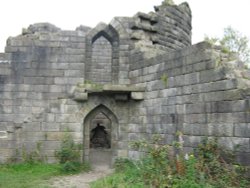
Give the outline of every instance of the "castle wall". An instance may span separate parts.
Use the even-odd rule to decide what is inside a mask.
[[[235,67],[230,68],[226,65],[228,60],[223,60],[223,55],[204,42],[185,49],[147,60],[131,66],[130,76],[132,85],[142,83],[146,85],[145,100],[139,105],[135,106],[132,116],[136,115],[139,118],[131,119],[131,125],[132,129],[128,136],[130,141],[137,139],[145,138],[148,140],[155,134],[163,136],[165,140],[164,142],[170,144],[176,139],[176,132],[180,130],[183,134],[185,151],[190,151],[194,148],[206,137],[218,137],[219,143],[232,150],[237,146],[238,159],[242,164],[250,165],[249,156],[250,149],[249,140],[249,104],[247,88],[249,87],[249,80],[241,76],[237,77],[234,72]],[[138,153],[131,150],[131,156],[137,157]]]
[[[37,24],[32,26],[20,36],[8,39],[8,44],[6,48],[6,54],[9,54],[10,58],[9,70],[10,72],[3,85],[2,95],[1,99],[4,103],[3,106],[9,111],[2,111],[1,116],[1,125],[2,131],[6,131],[6,138],[1,139],[1,161],[6,160],[6,156],[10,157],[15,155],[16,150],[22,151],[23,146],[29,151],[36,147],[36,144],[42,140],[44,146],[48,151],[52,155],[54,149],[59,145],[59,141],[55,142],[48,142],[47,140],[54,141],[58,136],[54,132],[63,130],[64,125],[61,126],[61,112],[70,113],[69,111],[78,107],[73,103],[68,105],[60,109],[63,98],[67,97],[76,83],[84,81],[84,77],[85,37],[84,31],[63,31],[49,24],[45,24],[41,25]],[[70,123],[70,120],[63,122]]]
[[[120,99],[115,100],[113,95],[101,95],[99,98],[88,96],[88,103],[80,102],[75,99],[75,91],[85,84],[100,84],[107,83],[126,84],[129,82],[128,77],[129,63],[128,54],[128,41],[121,36],[119,42],[116,34],[110,28],[112,27],[105,24],[101,24],[92,30],[86,27],[80,27],[75,31],[63,31],[50,24],[44,23],[32,25],[27,29],[23,31],[22,35],[8,39],[5,53],[1,55],[1,92],[0,137],[1,141],[0,148],[1,152],[0,161],[4,162],[11,159],[20,159],[24,150],[28,153],[34,150],[38,144],[42,144],[42,153],[47,157],[49,162],[55,161],[54,152],[60,147],[61,139],[67,129],[72,133],[74,140],[81,143],[85,142],[84,137],[84,119],[90,111],[101,104],[114,111],[118,118],[121,129],[127,122],[126,116],[128,107],[124,104],[122,108],[118,104]],[[117,156],[119,149],[118,145],[125,145],[116,138],[113,142],[113,146],[117,149],[113,152],[113,156]],[[114,26],[122,34],[119,24],[113,19]],[[85,144],[87,152],[89,145]],[[123,111],[122,116],[119,110]],[[89,70],[89,65],[93,66]],[[85,44],[89,44],[87,48]]]
[[[164,143],[171,144],[176,140],[176,132],[180,130],[183,134],[185,151],[189,151],[193,148],[205,137],[217,137],[220,143],[231,149],[238,145],[238,160],[244,164],[249,165],[250,142],[249,89],[249,76],[248,72],[230,64],[227,55],[205,43],[191,46],[191,12],[188,5],[185,3],[178,6],[162,5],[154,8],[157,11],[147,14],[141,12],[130,18],[114,18],[110,24],[99,23],[95,28],[81,26],[74,31],[64,31],[48,23],[32,25],[19,36],[8,39],[5,53],[0,55],[0,163],[12,159],[20,159],[22,150],[33,151],[37,144],[41,144],[43,154],[47,156],[49,162],[55,162],[54,152],[60,147],[61,139],[66,131],[71,133],[75,141],[83,144],[83,159],[91,159],[90,138],[90,128],[97,114],[102,113],[109,121],[111,129],[111,150],[109,150],[112,162],[117,157],[129,157],[136,158],[141,154],[128,147],[129,142],[140,139],[150,140],[153,135],[161,135],[164,139]]]

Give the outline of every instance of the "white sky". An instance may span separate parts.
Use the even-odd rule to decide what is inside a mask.
[[[153,6],[161,4],[162,0],[3,0],[0,4],[0,52],[3,52],[6,41],[9,36],[15,36],[21,34],[22,28],[26,28],[31,24],[42,22],[48,22],[53,24],[62,29],[73,30],[80,25],[84,25],[93,27],[100,22],[104,22],[108,23],[116,16],[132,16],[138,12],[138,11],[147,13],[153,10]],[[250,36],[250,0],[185,0],[188,2],[191,8],[193,17],[193,44],[203,40],[205,34],[212,36],[221,36],[224,28],[230,25],[245,35]],[[177,4],[186,1],[184,0],[173,0]]]

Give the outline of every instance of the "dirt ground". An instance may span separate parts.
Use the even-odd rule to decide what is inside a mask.
[[[113,171],[113,170],[105,166],[97,166],[99,167],[94,167],[94,169],[92,171],[85,173],[74,175],[67,176],[61,177],[57,177],[50,180],[49,181],[49,186],[55,188],[90,188],[89,183],[101,178],[102,178],[112,173]]]

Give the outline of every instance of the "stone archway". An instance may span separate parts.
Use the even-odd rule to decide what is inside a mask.
[[[118,138],[118,120],[114,113],[104,105],[99,105],[91,111],[87,115],[84,120],[84,144],[83,142],[84,148],[84,159],[88,161],[95,166],[106,166],[111,167],[116,157],[117,150],[116,145]]]

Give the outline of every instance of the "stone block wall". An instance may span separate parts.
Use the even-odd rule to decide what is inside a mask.
[[[72,119],[66,116],[77,109],[79,105],[73,102],[65,104],[66,100],[71,93],[76,84],[84,82],[84,75],[85,39],[86,32],[82,31],[63,31],[50,24],[44,24],[35,24],[23,31],[22,35],[17,37],[8,39],[5,54],[9,54],[9,73],[1,87],[3,87],[1,100],[4,102],[3,106],[9,111],[2,111],[1,116],[1,128],[7,132],[1,143],[9,143],[5,146],[1,147],[8,152],[6,156],[15,156],[16,148],[21,152],[23,146],[28,151],[33,150],[38,142],[43,142],[43,147],[46,151],[45,154],[49,156],[54,155],[54,149],[58,148],[59,144],[59,140],[68,122],[77,125]],[[82,136],[80,133],[74,133],[76,139]],[[1,162],[7,158],[1,154]],[[2,70],[4,64],[0,64]]]
[[[55,162],[54,152],[60,147],[61,140],[66,130],[72,134],[75,141],[83,144],[82,158],[88,160],[92,157],[90,145],[90,134],[91,128],[95,127],[94,121],[100,112],[108,120],[110,132],[111,148],[105,155],[110,156],[112,163],[116,157],[128,157],[137,158],[140,154],[127,146],[129,142],[143,138],[149,140],[156,134],[163,137],[165,143],[170,144],[176,139],[175,133],[180,130],[183,134],[185,151],[189,151],[193,148],[205,137],[218,137],[220,143],[231,149],[238,145],[238,160],[244,164],[250,165],[249,157],[250,151],[249,84],[249,71],[239,68],[236,61],[231,61],[227,54],[222,53],[219,49],[204,43],[191,46],[191,11],[186,3],[179,5],[169,5],[163,4],[155,8],[156,12],[148,13],[137,13],[134,17],[128,18],[117,17],[112,20],[110,24],[99,23],[95,28],[80,26],[74,31],[64,31],[48,23],[35,24],[24,30],[21,35],[8,39],[5,53],[0,54],[0,163],[14,158],[20,160],[22,150],[32,151],[41,143],[42,153],[47,156],[49,162]]]
[[[102,94],[99,99],[94,98],[93,105],[91,101],[93,99],[85,91],[90,92],[85,88],[81,88],[81,86],[88,83],[93,85],[113,82],[112,77],[116,84],[124,84],[129,82],[128,77],[129,66],[128,51],[129,46],[120,24],[116,20],[112,20],[112,25],[101,24],[93,29],[87,27],[81,26],[74,31],[64,31],[48,23],[37,24],[31,25],[28,29],[24,29],[22,34],[16,37],[8,39],[5,51],[0,57],[1,79],[1,93],[0,97],[1,101],[0,124],[1,153],[0,162],[5,162],[14,158],[20,159],[22,151],[30,152],[34,150],[37,144],[42,144],[42,154],[47,156],[49,162],[55,162],[54,151],[60,147],[61,139],[67,129],[73,136],[74,140],[81,143],[85,142],[85,148],[87,152],[89,146],[84,139],[84,117],[99,105],[107,105],[109,109],[114,109],[119,116],[119,110],[111,101],[120,101],[113,94]],[[116,133],[112,143],[115,149],[112,156],[116,156],[119,151],[118,148],[123,149],[118,145],[127,145],[118,142],[118,133]],[[127,123],[126,116],[122,115],[116,118],[120,120],[119,126],[124,127],[123,124]],[[95,69],[101,71],[104,75],[87,68],[95,63]],[[111,41],[109,50],[103,51],[103,44],[107,45],[107,41]],[[120,107],[121,111],[125,111],[123,114],[127,114],[126,107]],[[82,101],[83,98],[89,99],[87,104]],[[108,53],[107,59],[100,57]],[[116,34],[119,31],[119,42]],[[98,41],[97,46],[91,45]],[[88,157],[88,152],[82,155]],[[78,93],[79,100],[75,99]],[[91,78],[95,75],[97,80]],[[115,26],[117,31],[113,31]],[[88,47],[85,45],[91,43]]]
[[[174,51],[191,45],[191,29],[192,31],[191,20],[192,18],[191,11],[187,3],[183,3],[179,5],[169,5],[163,2],[161,6],[155,6],[155,12],[151,12],[147,14],[139,12],[131,19],[125,21],[128,21],[130,26],[128,31],[130,35],[130,39],[134,42],[135,48],[146,53],[143,55],[147,57],[152,57],[156,55],[163,54],[167,51]]]
[[[250,85],[249,76],[243,73],[248,70],[238,69],[229,63],[224,54],[213,48],[208,43],[201,43],[175,52],[149,59],[131,66],[130,76],[132,84],[146,84],[145,100],[139,105],[134,107],[137,117],[136,119],[130,119],[133,127],[129,137],[129,141],[142,138],[150,139],[155,134],[163,136],[166,144],[170,144],[176,139],[175,135],[177,131],[181,131],[184,135],[184,146],[186,151],[189,151],[196,147],[205,137],[218,137],[219,143],[232,150],[238,146],[238,161],[249,166],[250,143],[249,122],[249,108],[248,89]],[[137,156],[136,151],[131,151],[131,156]]]

